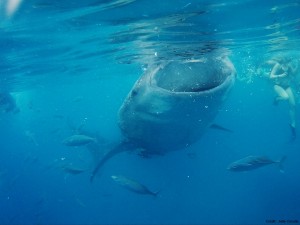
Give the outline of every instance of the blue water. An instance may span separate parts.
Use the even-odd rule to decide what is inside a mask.
[[[2,0],[0,6],[0,91],[12,93],[20,112],[0,112],[0,224],[273,224],[300,224],[300,161],[299,136],[291,143],[289,125],[288,104],[284,101],[277,106],[272,105],[274,95],[271,83],[256,72],[262,62],[279,53],[290,54],[299,58],[300,4],[297,0],[246,1],[154,0],[60,1],[24,0],[9,16],[6,8],[10,1]],[[207,48],[227,48],[230,52],[230,57],[237,70],[237,80],[215,122],[234,131],[230,133],[211,129],[196,143],[187,149],[149,158],[143,158],[136,154],[124,153],[113,158],[103,167],[93,183],[88,182],[94,165],[92,156],[86,147],[69,147],[62,144],[63,140],[76,132],[79,127],[97,137],[103,154],[111,148],[111,144],[120,142],[122,135],[117,124],[119,108],[135,82],[146,69],[149,62],[170,59],[182,60],[205,56]],[[281,173],[275,164],[251,171],[235,173],[226,170],[229,164],[248,155],[265,155],[274,160],[287,156],[284,166],[285,173]],[[141,182],[154,192],[159,191],[158,197],[142,195],[129,191],[118,185],[111,179],[111,175],[122,175]],[[68,174],[61,166],[70,163],[87,170],[79,174]],[[299,127],[299,114],[297,114],[297,127]]]

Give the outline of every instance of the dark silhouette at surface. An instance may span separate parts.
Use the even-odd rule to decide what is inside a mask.
[[[20,111],[18,107],[17,106],[16,101],[12,95],[8,92],[0,92],[0,112],[3,113],[18,113]]]

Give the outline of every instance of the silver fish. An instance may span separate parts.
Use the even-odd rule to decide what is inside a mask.
[[[229,165],[227,169],[231,171],[241,172],[242,171],[247,171],[256,169],[269,165],[274,164],[278,164],[280,171],[282,172],[284,171],[283,168],[282,164],[286,158],[285,156],[280,159],[279,161],[275,161],[268,158],[269,157],[261,156],[250,156],[246,157],[236,161]]]
[[[73,166],[75,165],[69,164],[64,164],[66,165],[62,165],[62,169],[67,173],[75,175],[80,174],[86,171],[87,169],[82,168],[78,167]]]
[[[63,141],[63,144],[67,146],[81,146],[86,145],[93,142],[96,142],[96,139],[85,135],[73,135],[67,138]]]
[[[114,175],[110,177],[117,183],[127,189],[133,192],[140,194],[146,195],[150,195],[157,196],[158,192],[153,192],[151,191],[145,186],[136,181],[123,176],[116,176]]]

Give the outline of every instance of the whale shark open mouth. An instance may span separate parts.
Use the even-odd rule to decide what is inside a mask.
[[[176,92],[191,92],[195,93],[209,91],[220,86],[226,82],[227,78],[232,74],[223,72],[221,64],[219,68],[214,67],[210,67],[205,63],[194,62],[176,63],[172,62],[167,64],[161,69],[153,75],[152,80],[154,80],[156,86],[167,91]]]

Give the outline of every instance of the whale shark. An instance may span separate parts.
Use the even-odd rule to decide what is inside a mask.
[[[124,101],[119,110],[119,120],[118,124],[124,137],[123,141],[105,155],[96,166],[89,180],[92,181],[102,166],[111,158],[118,153],[131,150],[137,148],[143,149],[143,154],[163,154],[173,151],[183,149],[198,141],[212,124],[227,97],[229,92],[234,84],[236,76],[236,71],[227,54],[223,54],[219,52],[211,52],[199,59],[185,60],[180,61],[176,60],[171,60],[161,63],[151,65],[141,77],[136,82]]]

